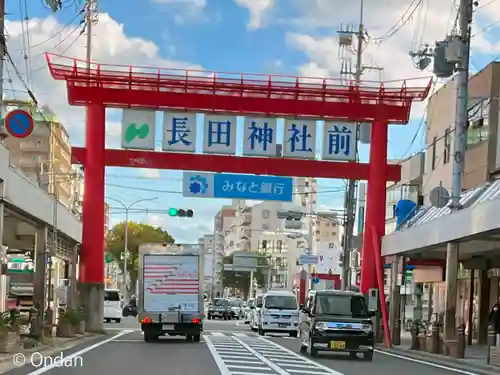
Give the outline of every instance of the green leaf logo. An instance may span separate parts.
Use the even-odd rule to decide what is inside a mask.
[[[125,136],[125,141],[128,143],[132,142],[135,138],[143,139],[147,137],[149,133],[150,129],[149,130],[149,125],[145,123],[138,127],[136,123],[131,123],[133,124],[129,124],[125,131],[124,138]]]

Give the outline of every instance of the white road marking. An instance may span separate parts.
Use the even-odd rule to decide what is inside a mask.
[[[402,355],[391,353],[381,350],[375,350],[375,352],[392,357],[408,361],[425,365],[436,368],[447,370],[449,371],[466,375],[479,375],[479,374],[472,372],[442,365],[414,358],[409,357]]]
[[[302,356],[296,353],[291,350],[280,345],[272,341],[262,337],[257,340],[263,341],[269,344],[268,347],[275,347],[281,349],[282,354],[280,355],[273,354],[272,356],[276,357],[275,361],[281,366],[286,368],[289,373],[304,373],[316,375],[345,375],[337,371],[326,366],[320,364],[308,358]],[[303,360],[301,361],[310,365],[309,369],[305,370],[300,370],[288,369],[286,364],[290,364],[291,359]],[[286,354],[288,354],[289,360],[286,361],[282,359]],[[315,370],[322,370],[322,372],[311,371],[314,367]],[[269,359],[274,360],[271,356],[269,356]]]
[[[68,360],[68,361],[72,359],[80,356],[101,346],[111,342],[118,338],[133,332],[133,330],[121,330],[123,331],[111,337],[84,348],[76,352],[69,354],[64,357],[65,361]],[[39,375],[44,373],[60,365],[58,361],[54,361],[46,366],[38,369],[25,375]]]

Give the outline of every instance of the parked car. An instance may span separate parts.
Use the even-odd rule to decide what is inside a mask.
[[[215,298],[212,303],[209,303],[208,314],[207,312],[207,317],[210,321],[210,319],[217,318],[226,320],[231,319],[232,315],[231,309],[231,305],[229,299],[223,298]]]

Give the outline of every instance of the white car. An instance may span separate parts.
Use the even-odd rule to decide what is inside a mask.
[[[109,323],[109,322],[114,321],[120,323],[122,319],[122,307],[120,295],[120,291],[116,289],[105,289],[104,304],[104,320]]]
[[[255,308],[250,311],[252,311],[251,316],[249,323],[251,331],[256,332],[257,332],[260,324],[260,308],[258,307],[262,302],[262,297],[264,296],[257,296],[255,300]]]

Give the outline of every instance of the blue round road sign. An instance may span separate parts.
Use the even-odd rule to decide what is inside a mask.
[[[34,129],[34,121],[32,116],[27,112],[23,110],[18,109],[12,111],[8,113],[5,119],[5,128],[8,133],[12,136],[16,138],[25,138],[29,136],[33,133]]]

